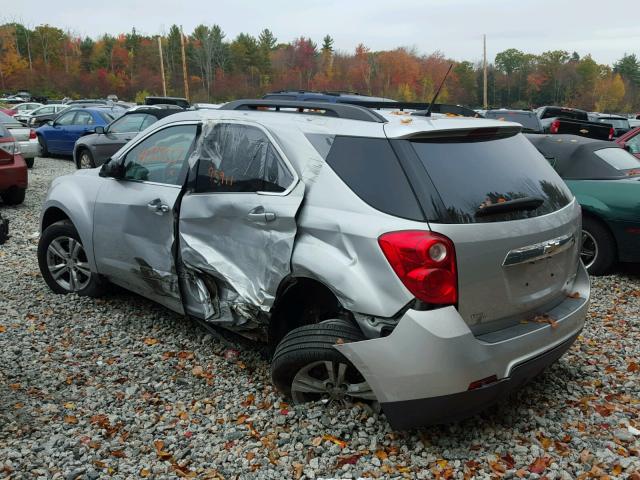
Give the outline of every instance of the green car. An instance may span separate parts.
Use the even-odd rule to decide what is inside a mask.
[[[616,262],[640,262],[640,160],[615,143],[571,135],[526,135],[539,151],[543,154],[566,183],[581,205],[583,214],[581,257],[589,272],[594,275],[601,275],[608,272]]]

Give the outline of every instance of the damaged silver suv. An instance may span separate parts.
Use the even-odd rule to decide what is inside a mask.
[[[472,415],[538,374],[570,348],[583,326],[589,298],[589,279],[579,259],[580,207],[560,178],[522,134],[518,124],[480,119],[409,116],[406,112],[375,110],[355,105],[261,100],[234,101],[218,110],[187,111],[160,120],[118,151],[101,169],[81,170],[53,181],[43,208],[38,258],[43,278],[54,292],[98,296],[109,281],[151,299],[174,311],[269,342],[273,350],[272,379],[278,390],[298,403],[310,401],[339,402],[354,399],[378,401],[395,429],[444,422]]]

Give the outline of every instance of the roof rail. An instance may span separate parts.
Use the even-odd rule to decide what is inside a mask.
[[[347,100],[339,99],[338,102],[342,104],[348,104],[361,106],[373,109],[383,109],[406,110],[415,110],[414,115],[425,115],[430,105],[429,103],[403,102],[397,102],[387,101],[377,102],[354,100]],[[473,110],[464,106],[449,104],[441,104],[435,103],[430,112],[436,113],[456,115],[468,117],[474,117],[481,118],[482,116]]]
[[[281,111],[286,108],[285,113],[318,114],[318,111],[324,112],[324,115],[344,119],[356,120],[380,123],[386,123],[387,121],[383,116],[364,106],[342,103],[275,100],[245,99],[232,101],[221,107],[220,110],[248,110],[259,111],[268,109],[272,109],[276,111]],[[295,112],[290,110],[295,108]]]

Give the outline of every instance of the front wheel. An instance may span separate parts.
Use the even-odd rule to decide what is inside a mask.
[[[27,166],[27,168],[31,169],[34,165],[34,158],[28,158],[24,160]]]
[[[0,193],[0,198],[2,198],[3,202],[8,205],[17,205],[23,203],[25,198],[26,189],[17,187],[14,186],[4,192]]]
[[[336,343],[360,341],[363,337],[359,329],[351,323],[341,320],[330,320],[317,324],[307,325],[294,329],[283,338],[276,348],[271,366],[272,381],[278,390],[297,404],[313,401],[320,401],[327,404],[347,405],[351,401],[376,399],[374,394],[359,371],[340,353],[333,347]]]
[[[86,169],[95,168],[95,163],[91,153],[88,149],[83,148],[79,153],[79,158],[77,166],[80,169]]]
[[[582,236],[580,250],[580,255],[583,262],[589,273],[596,276],[605,274],[612,268],[616,260],[615,240],[606,227],[600,221],[587,217],[583,217]]]
[[[78,233],[72,223],[68,221],[61,221],[53,224],[46,228],[42,234],[38,246],[38,261],[40,270],[44,280],[52,291],[59,294],[77,293],[79,295],[95,297],[104,294],[104,285],[98,275],[90,270],[86,253]]]

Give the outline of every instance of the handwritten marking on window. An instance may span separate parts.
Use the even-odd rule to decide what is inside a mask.
[[[234,177],[229,177],[225,175],[224,171],[216,169],[213,165],[210,165],[208,169],[208,176],[212,185],[219,186],[224,185],[228,186],[232,186],[234,182]]]

